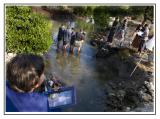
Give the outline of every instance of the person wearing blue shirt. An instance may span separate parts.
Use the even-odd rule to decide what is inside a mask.
[[[45,81],[44,69],[45,67],[43,58],[40,56],[29,54],[20,54],[11,59],[11,60],[7,65],[7,71],[6,90],[6,112],[40,112],[57,111],[55,110],[50,110],[48,107],[48,100],[47,102],[48,97],[47,96],[42,90],[44,90],[44,79]]]

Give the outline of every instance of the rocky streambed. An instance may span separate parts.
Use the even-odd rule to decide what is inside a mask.
[[[112,79],[107,81],[105,85],[105,89],[104,89],[106,94],[105,98],[106,102],[106,109],[103,111],[124,112],[132,111],[135,112],[152,112],[154,108],[154,75],[153,62],[148,62],[148,59],[145,58],[147,57],[143,57],[141,62],[138,64],[136,63],[142,58],[138,56],[136,52],[131,49],[126,48],[114,49],[116,48],[111,48],[106,52],[106,54],[108,53],[105,58],[103,56],[103,60],[105,60],[105,64],[103,65],[107,65],[113,71],[114,71],[113,75],[117,75]],[[138,68],[135,71],[131,77],[130,76],[131,72],[132,72],[136,65],[138,65]],[[104,53],[100,53],[103,54],[104,56]]]

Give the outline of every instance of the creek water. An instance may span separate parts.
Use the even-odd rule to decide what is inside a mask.
[[[105,60],[101,59],[102,60],[99,60],[94,57],[96,52],[96,49],[89,44],[87,39],[84,43],[80,54],[77,54],[77,48],[74,49],[74,54],[70,54],[69,52],[69,48],[68,46],[67,51],[68,52],[64,53],[60,50],[58,53],[56,50],[56,45],[54,42],[53,44],[48,52],[44,57],[45,57],[46,65],[46,73],[50,73],[55,72],[55,73],[60,79],[63,82],[68,86],[74,86],[76,90],[76,105],[69,107],[63,109],[63,111],[82,112],[103,112],[106,107],[105,102],[105,93],[104,89],[107,79],[113,78],[108,75],[107,71],[110,71],[110,67],[108,67],[105,65]],[[61,23],[55,22],[54,21],[53,38],[55,39],[57,35],[58,29]]]

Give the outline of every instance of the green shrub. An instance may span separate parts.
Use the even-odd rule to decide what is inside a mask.
[[[86,6],[74,6],[73,9],[73,13],[76,15],[81,16],[85,16],[86,14]]]
[[[94,10],[94,14],[93,15],[97,29],[101,28],[102,29],[103,29],[108,26],[109,19],[109,15],[106,10],[106,6],[99,6],[101,7],[96,7]]]
[[[87,32],[89,32],[93,29],[93,25],[90,23],[86,23],[84,20],[78,19],[77,18],[76,23],[78,29],[82,29]]]
[[[95,7],[96,9],[96,6],[70,6],[70,9],[71,7],[74,14],[80,16],[84,16],[82,17],[93,15],[93,11]]]
[[[52,26],[51,22],[48,21],[45,17],[40,14],[34,13],[30,7],[26,6],[6,6],[6,50],[7,52],[18,53],[27,53],[40,54],[48,50],[50,46],[52,43],[51,31],[50,31]]]

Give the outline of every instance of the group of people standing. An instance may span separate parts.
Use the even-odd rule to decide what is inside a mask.
[[[60,42],[63,41],[63,51],[66,52],[66,49],[69,45],[70,49],[70,52],[73,53],[74,47],[77,47],[78,49],[78,53],[80,53],[83,42],[85,39],[86,33],[81,29],[78,31],[75,30],[75,28],[72,28],[68,26],[66,29],[65,26],[62,24],[59,28],[57,39],[58,39],[57,43],[57,47],[58,51],[60,47]]]
[[[134,35],[134,38],[131,45],[135,48],[137,48],[139,53],[140,53],[145,49],[146,45],[150,39],[152,39],[153,39],[153,36],[150,38],[149,37],[149,25],[144,22],[141,24],[139,24],[134,32],[133,37]],[[107,41],[110,45],[113,41],[114,36],[117,37],[117,38],[120,42],[120,47],[124,41],[125,35],[127,31],[128,19],[129,18],[124,18],[124,19],[120,24],[119,19],[119,17],[116,17],[111,27],[108,37]]]
[[[125,18],[120,25],[119,18],[120,17],[116,17],[113,23],[109,33],[107,42],[110,43],[112,43],[113,39],[115,35],[116,33],[116,35],[120,41],[123,41],[125,36],[126,30],[127,30],[128,18]]]

